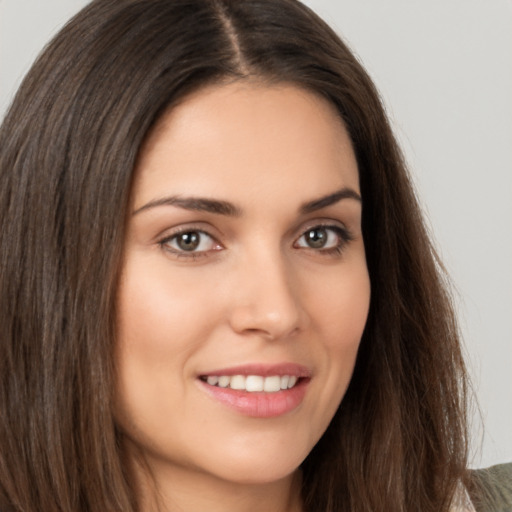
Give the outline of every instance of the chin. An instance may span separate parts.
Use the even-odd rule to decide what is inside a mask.
[[[239,484],[250,485],[266,484],[279,481],[289,477],[297,471],[310,450],[305,448],[299,449],[299,443],[290,443],[289,447],[281,444],[278,449],[273,442],[266,446],[260,442],[238,449],[235,443],[231,446],[219,449],[217,454],[213,454],[212,460],[208,461],[203,460],[203,467],[208,466],[208,472],[223,480]]]
[[[239,485],[264,485],[278,482],[290,477],[299,470],[300,462],[290,463],[286,461],[267,460],[264,464],[253,461],[247,463],[243,462],[235,462],[231,464],[226,461],[222,469],[214,474],[216,477],[231,483]]]

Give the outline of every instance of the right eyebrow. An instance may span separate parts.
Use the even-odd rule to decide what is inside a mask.
[[[174,206],[188,210],[195,211],[200,211],[222,215],[233,217],[240,217],[242,213],[241,209],[229,202],[221,200],[216,200],[200,197],[195,197],[170,196],[153,200],[145,204],[133,212],[132,216],[144,211],[161,206]]]
[[[345,187],[335,192],[325,196],[318,199],[313,200],[306,203],[301,206],[300,211],[303,214],[307,214],[325,208],[334,204],[344,199],[353,199],[361,203],[362,203],[362,199],[359,193],[358,193],[352,188]]]

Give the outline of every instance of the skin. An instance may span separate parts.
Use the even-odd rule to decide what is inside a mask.
[[[125,436],[125,446],[139,483],[143,510],[225,511],[300,511],[300,464],[326,429],[341,401],[350,380],[369,307],[370,287],[361,228],[358,169],[349,137],[339,115],[327,101],[292,85],[264,85],[256,83],[237,83],[209,87],[190,96],[164,115],[145,143],[138,160],[118,300],[118,390],[117,421]],[[272,418],[249,417],[224,405],[207,393],[198,377],[217,369],[253,363],[271,364],[286,362],[304,365],[312,374],[303,400],[294,410]],[[181,204],[165,204],[165,198],[191,196],[230,202],[237,215],[183,208]],[[200,245],[195,251],[183,251],[176,231],[200,232]],[[320,225],[327,240],[323,247],[311,247],[304,237]],[[330,199],[333,204],[304,210],[303,206],[342,190],[353,196]]]

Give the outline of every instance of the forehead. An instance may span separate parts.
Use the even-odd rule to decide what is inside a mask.
[[[310,196],[321,195],[332,189],[347,186],[359,191],[357,165],[349,136],[338,112],[327,100],[294,85],[282,84],[272,86],[250,83],[209,86],[185,98],[182,102],[165,113],[149,135],[141,151],[136,169],[135,194],[136,203],[154,199],[155,194],[163,193],[233,195],[252,197],[259,192],[269,194],[301,188]]]

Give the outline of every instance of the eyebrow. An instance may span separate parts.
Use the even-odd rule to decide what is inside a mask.
[[[200,211],[233,217],[241,217],[243,210],[232,203],[227,201],[198,197],[170,196],[154,200],[147,203],[133,212],[133,216],[143,211],[161,206],[174,206],[188,210],[195,211]],[[361,196],[355,190],[345,187],[331,194],[305,203],[300,206],[299,211],[302,215],[310,213],[332,205],[344,199],[353,199],[362,202]]]
[[[362,199],[360,195],[354,190],[350,188],[345,187],[333,193],[323,197],[305,203],[301,206],[299,210],[301,214],[307,214],[335,204],[340,201],[344,199],[352,199],[356,200],[362,204]]]
[[[176,206],[187,210],[207,212],[217,214],[234,217],[238,217],[242,215],[242,210],[231,203],[226,201],[197,197],[190,197],[170,196],[163,198],[154,200],[137,209],[133,214],[134,215],[149,209],[161,206]]]

